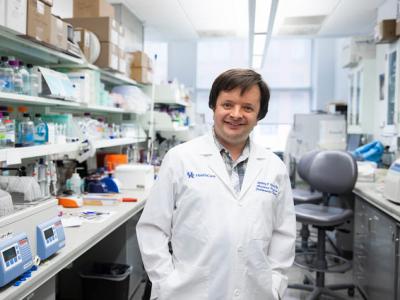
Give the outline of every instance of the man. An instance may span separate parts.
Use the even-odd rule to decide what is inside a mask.
[[[293,264],[295,237],[295,216],[289,179],[284,164],[271,152],[253,143],[248,136],[258,121],[266,116],[270,96],[269,89],[258,73],[245,69],[233,69],[222,73],[214,82],[210,93],[209,104],[214,113],[214,128],[210,134],[197,138],[171,149],[164,158],[157,180],[148,199],[137,228],[138,240],[146,270],[153,285],[151,299],[168,300],[216,300],[232,299],[255,300],[280,299],[287,286],[286,270]]]

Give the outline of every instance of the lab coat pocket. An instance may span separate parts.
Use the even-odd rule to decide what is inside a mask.
[[[159,300],[187,300],[189,299],[204,300],[208,299],[208,279],[209,271],[207,267],[189,266],[181,263],[177,263],[173,272],[163,281],[159,283],[160,291],[160,295]]]
[[[266,255],[267,251],[267,241],[262,239],[253,239],[249,241],[248,248],[248,255],[246,264],[247,266],[247,284],[248,290],[250,295],[254,295],[251,299],[255,300],[274,299],[272,292],[272,274],[270,265],[268,259]]]

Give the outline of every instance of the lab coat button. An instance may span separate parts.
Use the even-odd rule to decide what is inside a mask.
[[[244,252],[243,251],[243,247],[239,246],[241,247],[238,247],[237,251],[240,253]]]
[[[234,294],[236,297],[240,295],[240,290],[239,289],[235,289]]]
[[[243,205],[243,203],[242,202],[238,202],[238,204],[241,208]]]

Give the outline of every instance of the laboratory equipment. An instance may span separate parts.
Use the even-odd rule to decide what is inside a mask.
[[[110,173],[105,177],[100,180],[106,185],[108,192],[119,193],[121,188],[121,185],[118,179],[114,178],[112,174]]]
[[[154,168],[152,165],[136,164],[121,164],[116,167],[114,175],[121,183],[121,191],[127,190],[131,190],[142,189],[146,190],[150,189],[153,184],[154,180]]]
[[[12,176],[0,176],[0,188],[8,192],[12,195],[14,202],[24,203],[43,199],[43,195],[39,184],[34,177],[30,177],[24,176],[26,177]]]
[[[396,203],[400,203],[400,159],[397,159],[397,160],[393,162],[388,171],[385,179],[384,192],[384,196],[389,200]]]
[[[344,115],[317,113],[311,113],[309,114],[295,114],[293,128],[289,135],[285,151],[287,153],[297,161],[306,153],[314,149],[335,150],[344,150],[346,147],[346,121]]]
[[[39,202],[14,203],[14,212],[0,218],[0,237],[12,233],[25,232],[31,244],[32,253],[37,253],[36,248],[36,225],[44,222],[58,215],[57,199],[50,199]]]
[[[8,192],[1,190],[0,191],[0,217],[5,216],[10,214],[14,211],[13,204],[11,196]]]
[[[0,261],[0,288],[16,278],[21,275],[32,267],[33,263],[31,250],[27,235],[24,233],[20,233],[12,237],[6,238],[0,242],[0,254],[1,252]]]
[[[58,204],[63,206],[65,208],[77,208],[82,206],[83,205],[83,201],[81,197],[77,196],[59,196],[58,199]]]
[[[37,254],[41,260],[47,259],[49,257],[65,246],[65,235],[63,226],[60,217],[55,217],[45,222],[37,225]]]

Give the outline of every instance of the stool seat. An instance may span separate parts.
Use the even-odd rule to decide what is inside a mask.
[[[321,202],[323,198],[323,197],[322,193],[314,191],[314,192],[311,191],[306,189],[294,188],[292,191],[294,201],[294,205],[309,203],[312,204],[317,204]]]
[[[322,227],[328,227],[340,225],[350,219],[353,215],[353,211],[350,209],[345,209],[334,207],[324,206],[312,204],[301,204],[295,206],[296,218],[298,222],[309,224]]]

